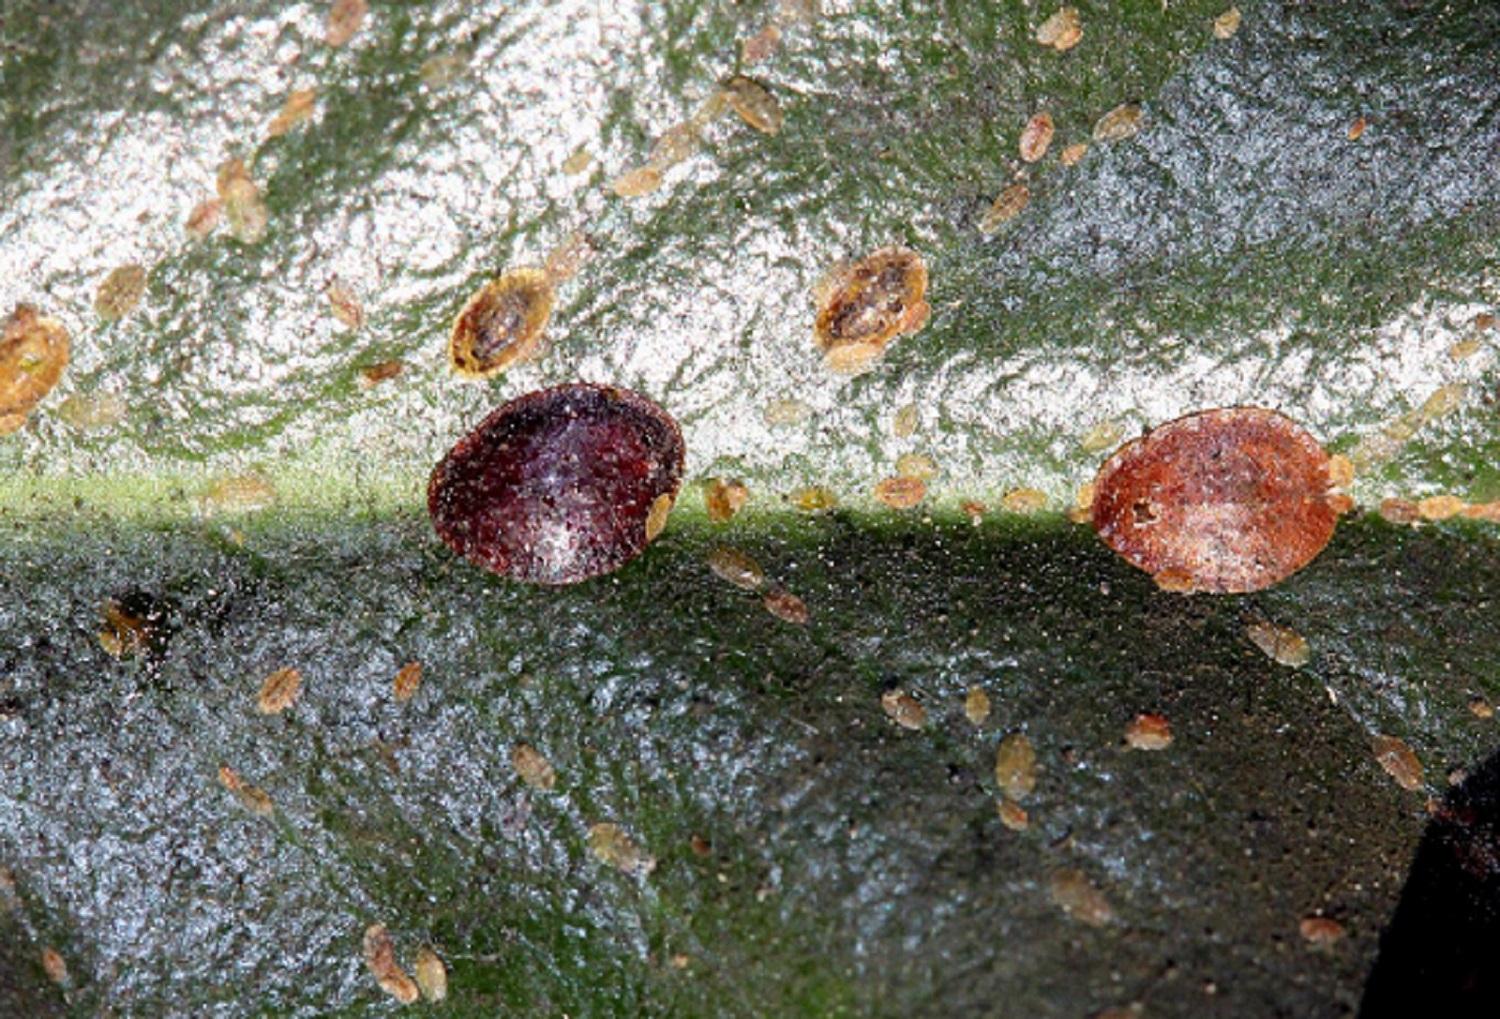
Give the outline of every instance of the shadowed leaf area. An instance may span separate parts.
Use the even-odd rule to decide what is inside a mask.
[[[1500,585],[1494,540],[1470,529],[1398,531],[1371,519],[1344,526],[1324,556],[1277,590],[1243,598],[1162,594],[1079,527],[874,522],[841,515],[739,528],[733,543],[810,607],[807,626],[788,626],[704,564],[727,529],[688,519],[617,576],[555,591],[514,586],[452,560],[417,518],[245,529],[237,546],[208,526],[17,541],[4,554],[0,628],[18,637],[3,654],[7,778],[0,834],[31,939],[72,959],[72,1003],[187,1014],[252,993],[274,1014],[362,1008],[383,998],[358,957],[364,927],[386,923],[407,966],[421,944],[435,945],[451,970],[449,1010],[477,1016],[497,1007],[578,1014],[988,1014],[997,998],[1059,1016],[1140,1000],[1158,1014],[1338,1015],[1353,1007],[1424,821],[1423,795],[1398,788],[1369,749],[1375,732],[1406,740],[1437,790],[1447,769],[1485,756],[1494,724],[1471,714],[1470,697],[1492,696],[1500,643],[1486,622]],[[126,585],[175,601],[177,629],[160,652],[115,662],[98,644],[98,602]],[[1027,831],[1001,825],[993,769],[999,738],[1024,731],[1038,749]],[[1115,919],[1097,929],[1069,919],[1048,896],[1052,874],[1078,868],[1106,895]],[[657,864],[645,877],[614,871],[589,852],[589,829],[615,823]],[[1244,635],[1250,621],[1293,625],[1314,650],[1301,670],[1275,664]],[[262,679],[289,664],[304,676],[300,699],[277,716],[255,710]],[[1161,753],[1128,750],[1123,733],[1139,712],[1165,715],[1173,742]],[[527,788],[510,761],[518,742],[539,750],[559,776],[551,792]],[[1298,921],[1314,912],[1336,916],[1349,936],[1325,951],[1301,944]],[[881,693],[897,687],[927,709],[922,730],[899,728],[881,710]],[[261,817],[218,780],[224,763],[270,796],[275,812]],[[422,661],[422,687],[404,704],[391,691],[398,668]],[[970,686],[986,690],[993,712],[977,727],[962,711]]]
[[[1492,1012],[1499,989],[1491,962],[1500,946],[1500,790],[1500,760],[1492,755],[1470,774],[1464,774],[1435,812],[1422,838],[1405,888],[1387,931],[1382,935],[1380,955],[1367,985],[1360,1014],[1365,1019],[1410,1014],[1415,1000],[1439,1014],[1480,1016]]]

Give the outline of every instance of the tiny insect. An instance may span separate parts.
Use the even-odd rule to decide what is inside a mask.
[[[242,513],[265,509],[273,505],[277,498],[276,489],[266,480],[256,475],[249,474],[222,478],[209,485],[198,500],[200,510],[205,516]]]
[[[267,128],[267,138],[275,138],[285,134],[309,119],[313,114],[317,95],[315,87],[293,91],[288,97],[283,106]]]
[[[838,506],[838,496],[831,490],[822,486],[807,486],[788,493],[785,500],[800,512],[811,513],[825,512]]]
[[[1049,113],[1042,111],[1030,118],[1022,132],[1019,142],[1019,155],[1024,162],[1035,163],[1044,157],[1053,139],[1055,128],[1053,119]]]
[[[512,767],[529,787],[542,791],[550,791],[555,787],[557,778],[556,772],[552,765],[539,751],[527,744],[519,743],[512,748],[511,757]]]
[[[769,613],[787,623],[799,626],[806,625],[810,617],[806,604],[799,596],[779,588],[767,591],[763,597],[763,604]]]
[[[1327,946],[1342,940],[1346,933],[1343,925],[1327,917],[1313,916],[1302,919],[1299,925],[1299,932],[1305,941],[1314,946]]]
[[[368,365],[360,369],[361,383],[366,387],[372,387],[399,376],[405,369],[405,363],[399,360],[387,360]]]
[[[1213,35],[1218,39],[1223,40],[1231,38],[1238,30],[1241,24],[1242,16],[1238,7],[1231,6],[1215,18],[1212,24]]]
[[[1467,504],[1463,499],[1450,495],[1444,494],[1421,499],[1417,504],[1418,511],[1423,519],[1431,521],[1440,521],[1449,519],[1458,515],[1466,508]]]
[[[1060,52],[1064,52],[1076,46],[1083,36],[1083,29],[1078,9],[1069,6],[1061,8],[1042,23],[1037,30],[1035,36],[1037,42],[1055,49]]]
[[[655,166],[642,166],[627,171],[612,181],[610,187],[617,196],[624,198],[636,198],[652,193],[662,185],[662,174]]]
[[[765,582],[764,570],[754,559],[742,551],[726,546],[718,546],[710,552],[707,562],[710,569],[717,577],[734,586],[749,591],[759,590]]]
[[[329,13],[326,25],[325,40],[329,46],[340,47],[348,43],[360,30],[368,14],[367,0],[334,0]]]
[[[780,27],[773,21],[765,25],[753,35],[742,41],[741,48],[741,64],[748,67],[765,61],[776,52],[780,45],[782,34]]]
[[[472,296],[455,319],[450,332],[448,351],[451,365],[462,376],[479,379],[492,377],[517,362],[536,355],[555,302],[555,293],[551,279],[543,269],[517,268],[488,283]]]
[[[920,504],[926,495],[926,484],[920,477],[897,476],[884,479],[874,487],[873,494],[878,501],[893,509],[901,510],[910,509]]]
[[[1096,453],[1114,447],[1124,435],[1124,428],[1118,420],[1106,419],[1095,423],[1079,441],[1080,449],[1088,453]]]
[[[997,800],[997,812],[1002,824],[1011,831],[1026,831],[1030,825],[1028,812],[1016,802],[1008,799]]]
[[[335,318],[350,329],[357,330],[363,327],[365,320],[364,310],[355,292],[336,278],[327,283],[324,293],[329,303],[330,309]]]
[[[783,427],[797,424],[807,419],[812,413],[812,408],[803,401],[792,399],[778,399],[770,402],[763,408],[761,418],[770,427]]]
[[[269,214],[259,188],[252,179],[244,162],[238,159],[229,159],[219,167],[217,178],[218,193],[231,234],[242,243],[255,244],[263,238],[268,228]]]
[[[713,478],[706,485],[704,493],[705,506],[709,519],[716,523],[724,523],[735,517],[748,501],[750,496],[749,488],[741,481]]]
[[[467,71],[469,61],[466,55],[459,53],[448,53],[431,56],[422,63],[419,69],[419,77],[425,87],[436,90],[444,88],[454,83]]]
[[[1132,749],[1143,751],[1158,751],[1166,749],[1172,743],[1173,738],[1169,721],[1164,716],[1156,714],[1138,714],[1127,727],[1125,733],[1126,744]]]
[[[1036,752],[1030,739],[1024,733],[1014,733],[1004,738],[997,749],[994,773],[997,785],[1008,798],[1018,801],[1023,799],[1034,790],[1036,782]]]
[[[54,947],[48,946],[41,951],[41,961],[43,969],[49,979],[58,986],[66,987],[71,981],[66,963],[61,954]]]
[[[1372,750],[1377,762],[1400,787],[1409,791],[1416,791],[1422,788],[1424,780],[1424,770],[1419,758],[1405,742],[1397,738],[1378,734],[1371,741]]]
[[[192,239],[201,240],[216,229],[222,213],[222,201],[214,199],[206,199],[201,201],[193,208],[184,224],[184,229]]]
[[[675,493],[661,493],[652,502],[648,510],[644,526],[645,539],[647,543],[654,541],[664,530],[674,503]]]
[[[1410,500],[1393,497],[1382,500],[1378,507],[1378,512],[1383,519],[1390,523],[1401,525],[1414,524],[1422,519],[1418,505]]]
[[[17,306],[0,333],[0,436],[19,430],[35,407],[59,381],[68,363],[70,347],[68,332],[58,320],[40,315],[34,307],[24,304]]]
[[[1140,131],[1143,115],[1139,104],[1125,103],[1117,106],[1101,117],[1096,123],[1093,130],[1093,140],[1100,142],[1116,142],[1125,140],[1134,136]]]
[[[302,687],[302,677],[300,671],[295,668],[288,667],[275,670],[265,678],[257,699],[258,710],[263,714],[278,714],[294,704],[300,695]]]
[[[897,476],[918,479],[924,481],[929,481],[937,477],[939,470],[937,463],[930,457],[924,454],[908,453],[899,457],[895,463]]]
[[[114,658],[121,659],[145,653],[158,652],[164,648],[171,632],[169,621],[172,603],[136,589],[117,598],[106,599],[101,608],[102,627],[98,634],[99,645]]]
[[[966,694],[964,705],[964,713],[969,722],[976,726],[982,725],[988,718],[991,712],[991,702],[989,696],[982,687],[976,685],[970,687]]]
[[[1001,504],[1002,508],[1009,512],[1026,515],[1035,513],[1045,508],[1047,499],[1045,493],[1033,488],[1020,488],[1009,491],[1002,497]]]
[[[925,726],[927,719],[927,712],[920,702],[903,690],[895,689],[884,692],[881,697],[882,710],[900,727],[911,730],[920,730]]]
[[[825,354],[825,360],[834,370],[863,368],[895,338],[921,330],[931,311],[925,298],[929,275],[920,254],[904,248],[883,248],[854,264],[837,267],[817,287],[817,311],[814,330],[816,344]],[[841,360],[840,352],[855,352],[853,360]]]
[[[94,305],[96,312],[102,319],[111,320],[122,318],[137,306],[146,289],[147,273],[144,267],[131,263],[112,270],[101,284],[96,294]]]
[[[422,682],[423,668],[419,661],[412,661],[403,666],[396,674],[393,680],[393,694],[397,702],[402,703],[409,701],[417,692]]]
[[[1297,630],[1263,621],[1246,625],[1245,632],[1250,641],[1268,657],[1279,664],[1298,669],[1311,660],[1311,648],[1308,642]]]
[[[231,792],[245,809],[260,817],[269,817],[275,812],[274,802],[268,793],[259,787],[245,782],[235,770],[226,765],[221,765],[219,769],[219,781],[224,788]]]
[[[414,965],[415,979],[424,999],[431,1002],[441,1002],[446,999],[448,992],[448,978],[446,966],[434,950],[426,945],[418,951]]]
[[[393,942],[384,924],[375,924],[367,928],[363,940],[363,952],[365,963],[383,991],[403,1004],[410,1004],[416,1001],[420,993],[418,986],[397,962]]]
[[[1092,507],[1094,496],[1094,482],[1086,482],[1078,487],[1074,496],[1074,504],[1068,511],[1068,519],[1075,523],[1090,523],[1092,518]]]
[[[607,821],[591,825],[588,837],[589,848],[598,860],[627,874],[642,876],[652,873],[656,866],[656,859],[642,850],[638,845],[619,825]]]
[[[979,229],[982,234],[987,235],[993,234],[1000,226],[1016,217],[1025,209],[1030,199],[1030,190],[1025,183],[1018,182],[1010,185],[1003,190],[988,209],[980,221]]]
[[[773,136],[779,133],[784,123],[783,114],[774,96],[760,83],[743,75],[736,75],[726,81],[724,88],[729,105],[749,126],[762,133]]]
[[[1113,909],[1104,895],[1082,871],[1070,868],[1057,871],[1053,874],[1050,883],[1050,891],[1053,901],[1070,917],[1090,926],[1102,926],[1109,923],[1114,917]]]

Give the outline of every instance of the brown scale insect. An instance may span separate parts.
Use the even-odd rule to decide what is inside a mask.
[[[1093,525],[1104,542],[1135,566],[1151,574],[1165,590],[1247,593],[1271,586],[1305,567],[1330,541],[1339,517],[1330,495],[1329,456],[1309,433],[1281,413],[1252,406],[1202,411],[1171,421],[1120,448],[1099,468],[1091,510]]]
[[[1042,111],[1032,116],[1025,126],[1019,140],[1019,153],[1023,162],[1034,163],[1044,157],[1054,137],[1055,127],[1053,119],[1049,113]]]
[[[881,697],[882,710],[898,725],[908,730],[921,730],[927,723],[927,712],[920,702],[903,690],[893,689],[883,693]]]
[[[748,488],[742,481],[713,478],[707,484],[704,495],[706,511],[710,520],[716,523],[725,523],[732,519],[743,507],[751,496]]]
[[[921,329],[931,312],[925,297],[929,274],[920,255],[906,248],[890,247],[879,250],[856,263],[835,268],[817,290],[818,305],[814,339],[830,364],[837,366],[849,350],[870,350],[875,357],[895,338]],[[869,358],[854,358],[859,365],[868,364]]]
[[[555,292],[551,276],[544,269],[518,268],[509,271],[487,284],[468,301],[455,319],[450,335],[449,354],[451,365],[461,375],[472,378],[487,378],[497,374],[519,360],[536,354],[555,302]]]
[[[403,1004],[410,1004],[416,1001],[420,993],[419,988],[397,961],[393,940],[383,924],[374,924],[367,928],[363,940],[363,955],[368,969],[376,979],[382,990]]]
[[[803,599],[783,589],[773,588],[763,595],[763,604],[768,612],[779,619],[792,625],[802,626],[808,623],[810,616],[809,611]]]
[[[1132,103],[1123,103],[1110,110],[1097,121],[1093,130],[1094,141],[1105,142],[1114,142],[1123,141],[1136,135],[1140,131],[1143,115],[1140,105]]]
[[[926,495],[927,487],[924,481],[917,477],[897,476],[884,479],[875,485],[873,491],[874,497],[880,502],[893,509],[901,510],[910,509],[920,504]]]
[[[57,320],[40,315],[31,305],[18,305],[0,332],[0,435],[8,434],[21,428],[31,411],[58,382],[69,360],[69,339],[67,330]]]
[[[325,40],[329,46],[341,47],[350,41],[361,29],[368,15],[368,0],[334,0],[326,22]]]
[[[784,116],[774,96],[761,83],[743,75],[735,75],[724,82],[724,91],[728,104],[749,126],[762,133],[769,135],[777,135],[784,124]]]
[[[511,579],[551,585],[569,584],[614,571],[640,555],[679,490],[685,449],[676,421],[649,399],[623,389],[580,382],[529,393],[501,406],[459,442],[435,468],[428,489],[429,511],[439,537],[460,556]]]
[[[1035,38],[1038,43],[1051,47],[1060,52],[1064,52],[1077,45],[1083,35],[1083,30],[1080,15],[1076,8],[1070,6],[1061,8],[1044,21],[1036,30]]]

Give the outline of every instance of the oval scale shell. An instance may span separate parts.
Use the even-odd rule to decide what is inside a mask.
[[[616,570],[641,554],[652,536],[648,523],[676,498],[683,472],[684,444],[676,422],[651,400],[624,389],[592,384],[569,384],[526,394],[498,408],[455,446],[433,471],[428,490],[429,511],[439,537],[460,556],[511,579],[553,585],[573,583]]]
[[[459,374],[474,378],[489,378],[536,351],[554,304],[555,294],[551,279],[543,269],[520,268],[511,270],[487,284],[468,301],[455,319],[450,335],[449,352],[451,364]]]
[[[1328,455],[1311,435],[1283,414],[1262,408],[1238,407],[1198,412],[1167,423],[1118,449],[1100,468],[1095,483],[1091,520],[1103,541],[1133,565],[1153,575],[1166,590],[1234,593],[1261,590],[1294,574],[1318,555],[1331,538],[1339,515],[1330,503]]]
[[[10,434],[22,426],[35,406],[59,381],[68,362],[70,345],[67,331],[59,321],[40,315],[34,307],[23,304],[17,306],[0,333],[0,435]]]
[[[917,331],[925,324],[930,310],[925,298],[928,281],[927,269],[920,255],[908,249],[892,247],[878,250],[857,263],[839,268],[820,287],[814,339],[819,347],[833,358],[841,348],[859,349],[872,348],[878,352],[898,336]]]

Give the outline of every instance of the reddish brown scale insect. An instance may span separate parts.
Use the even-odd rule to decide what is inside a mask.
[[[1333,535],[1338,515],[1330,500],[1329,456],[1311,435],[1284,415],[1261,408],[1241,407],[1198,412],[1167,423],[1118,449],[1097,473],[1091,520],[1104,542],[1135,566],[1151,574],[1165,590],[1245,593],[1268,587],[1297,572],[1319,554]]]
[[[551,585],[573,583],[616,570],[641,554],[653,536],[647,520],[663,517],[680,487],[685,447],[676,422],[652,401],[627,390],[592,384],[569,384],[526,394],[496,409],[473,431],[458,442],[433,471],[428,490],[429,511],[438,534],[451,549],[476,564],[513,579]]]

